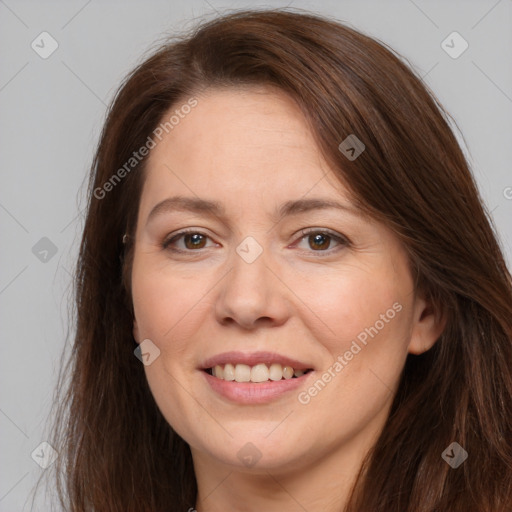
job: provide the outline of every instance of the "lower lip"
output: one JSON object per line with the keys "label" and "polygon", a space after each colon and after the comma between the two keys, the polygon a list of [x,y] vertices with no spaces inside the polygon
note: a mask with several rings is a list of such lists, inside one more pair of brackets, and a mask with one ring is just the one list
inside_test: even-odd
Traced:
{"label": "lower lip", "polygon": [[234,402],[242,404],[258,404],[270,402],[303,385],[313,372],[313,370],[297,378],[283,379],[279,381],[268,381],[260,383],[253,383],[247,382],[243,383],[239,383],[235,381],[228,381],[214,377],[202,370],[202,372],[207,382],[216,393]]}

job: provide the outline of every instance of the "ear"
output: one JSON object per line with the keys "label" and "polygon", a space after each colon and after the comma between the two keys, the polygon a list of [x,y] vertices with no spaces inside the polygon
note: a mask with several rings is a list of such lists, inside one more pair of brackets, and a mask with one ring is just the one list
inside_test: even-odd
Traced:
{"label": "ear", "polygon": [[414,305],[414,309],[413,322],[410,342],[408,348],[408,352],[412,354],[419,355],[429,350],[440,337],[446,325],[446,316],[435,309],[433,305],[422,296],[417,295]]}

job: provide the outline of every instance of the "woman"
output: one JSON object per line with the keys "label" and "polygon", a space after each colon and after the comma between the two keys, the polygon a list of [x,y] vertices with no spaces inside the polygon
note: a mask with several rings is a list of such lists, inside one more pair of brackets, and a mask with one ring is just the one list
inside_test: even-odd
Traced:
{"label": "woman", "polygon": [[512,509],[512,292],[510,276],[468,166],[440,106],[422,82],[384,45],[347,27],[314,15],[282,11],[234,12],[202,25],[191,35],[165,44],[133,71],[120,88],[110,110],[93,163],[87,216],[76,274],[77,331],[70,364],[71,382],[60,407],[54,443],[60,453],[57,482],[63,506],[70,511],[302,510],[404,512],[504,511]]}

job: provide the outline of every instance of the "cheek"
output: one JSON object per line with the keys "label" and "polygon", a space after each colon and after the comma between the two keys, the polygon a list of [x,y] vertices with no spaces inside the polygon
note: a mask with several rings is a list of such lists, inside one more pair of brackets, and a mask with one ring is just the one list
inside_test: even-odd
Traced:
{"label": "cheek", "polygon": [[[325,333],[321,338],[328,347],[333,355],[347,349],[350,345],[350,341],[357,338],[360,333],[364,333],[376,324],[379,331],[389,330],[389,326],[401,315],[393,308],[393,304],[403,302],[403,296],[402,287],[394,280],[365,272],[354,269],[350,272],[344,272],[324,280],[322,285],[318,285],[321,281],[309,282],[300,293],[304,299],[304,303],[310,310],[311,314],[321,320],[320,324]],[[384,320],[380,319],[384,314]]]}
{"label": "cheek", "polygon": [[328,353],[323,371],[331,372],[324,378],[333,384],[326,385],[329,389],[318,402],[326,407],[335,399],[354,410],[377,407],[390,393],[399,378],[407,353],[408,338],[411,327],[411,307],[407,276],[400,280],[393,277],[391,272],[377,273],[358,272],[354,271],[337,277],[335,281],[329,281],[321,293],[309,294],[309,307],[323,322],[315,322],[318,327],[314,337],[323,344]]}
{"label": "cheek", "polygon": [[159,357],[150,365],[144,368],[147,380],[155,400],[166,419],[180,435],[185,436],[189,428],[188,421],[201,421],[200,412],[190,400],[190,395],[184,390],[189,388],[189,381],[197,370],[197,347],[193,342],[197,337],[197,332],[204,319],[206,309],[211,307],[208,292],[213,285],[206,286],[204,279],[199,279],[195,276],[180,277],[178,272],[171,273],[159,268],[134,264],[132,275],[134,308],[140,339],[150,339],[160,350]]}
{"label": "cheek", "polygon": [[161,268],[151,267],[142,263],[134,262],[132,274],[132,289],[134,309],[140,340],[149,339],[159,348],[160,354],[152,364],[144,367],[145,374],[153,396],[168,423],[181,435],[186,437],[190,427],[189,422],[201,422],[201,410],[194,407],[190,400],[190,395],[184,391],[191,372],[194,371],[197,355],[191,342],[197,329],[208,302],[207,291],[212,287],[197,279],[178,277],[176,272],[172,275]]}
{"label": "cheek", "polygon": [[210,287],[202,280],[192,276],[184,276],[177,272],[171,273],[159,268],[152,268],[134,262],[132,277],[132,292],[135,315],[141,337],[148,338],[163,345],[161,348],[166,349],[172,339],[175,348],[180,339],[187,339],[187,332],[193,325],[193,320],[208,302],[208,291]]}

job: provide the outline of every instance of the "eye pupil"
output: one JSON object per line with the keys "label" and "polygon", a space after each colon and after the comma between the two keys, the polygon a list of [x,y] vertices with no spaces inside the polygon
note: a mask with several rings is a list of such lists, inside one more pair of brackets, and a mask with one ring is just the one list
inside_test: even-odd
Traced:
{"label": "eye pupil", "polygon": [[[329,235],[325,235],[320,233],[316,234],[309,237],[310,241],[313,240],[313,244],[318,244],[323,246],[319,248],[327,248],[326,246],[330,245],[329,244]],[[324,243],[322,243],[322,239],[324,240]]]}
{"label": "eye pupil", "polygon": [[204,242],[203,237],[204,239],[203,235],[196,233],[192,234],[189,234],[185,235],[185,244],[189,249],[187,242],[187,241],[192,240],[192,248],[196,248],[200,247],[201,242]]}

